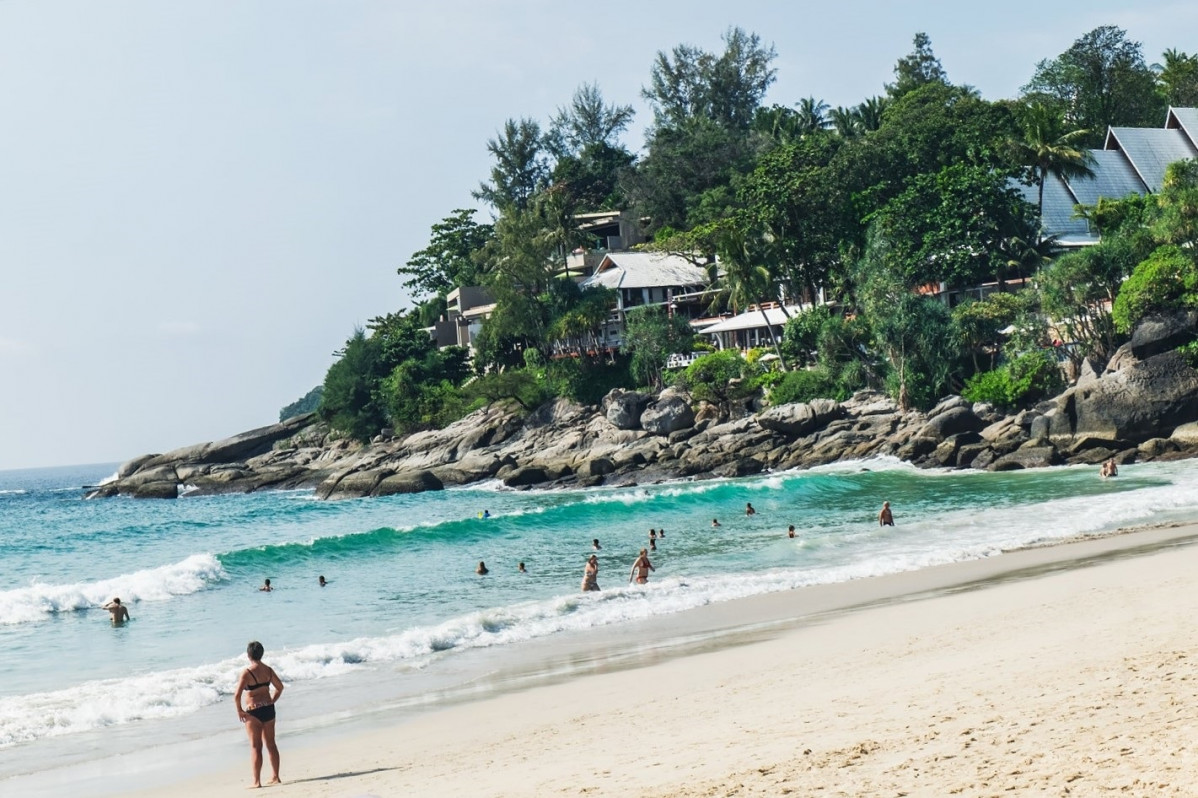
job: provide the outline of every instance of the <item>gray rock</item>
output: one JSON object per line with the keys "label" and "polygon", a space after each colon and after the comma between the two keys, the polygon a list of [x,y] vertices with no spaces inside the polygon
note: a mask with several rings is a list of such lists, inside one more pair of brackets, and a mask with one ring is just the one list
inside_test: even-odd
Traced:
{"label": "gray rock", "polygon": [[502,480],[507,487],[515,487],[529,486],[551,481],[552,477],[545,469],[538,466],[525,466],[512,469]]}
{"label": "gray rock", "polygon": [[763,411],[757,418],[757,422],[762,428],[793,437],[802,437],[825,427],[831,422],[842,417],[845,411],[838,402],[828,399],[815,399],[808,403],[779,405]]}
{"label": "gray rock", "polygon": [[130,476],[145,465],[149,461],[161,456],[160,454],[146,454],[123,463],[119,468],[117,473],[118,479],[123,479]]}
{"label": "gray rock", "polygon": [[945,410],[930,418],[917,434],[917,437],[923,437],[941,440],[955,434],[966,432],[976,432],[982,430],[986,425],[973,411],[969,403],[961,399],[961,403],[953,404]]}
{"label": "gray rock", "polygon": [[138,499],[176,499],[178,495],[178,483],[171,481],[151,481],[140,483],[131,487],[128,491],[122,490],[121,493]]}
{"label": "gray rock", "polygon": [[428,491],[441,491],[444,486],[441,480],[430,470],[422,470],[418,471],[400,472],[383,478],[375,486],[370,495],[375,496],[416,493]]}
{"label": "gray rock", "polygon": [[1151,357],[1075,390],[1075,435],[1089,435],[1115,440],[1140,441],[1155,437],[1166,437],[1177,426],[1198,420],[1198,375],[1177,352],[1169,352]]}
{"label": "gray rock", "polygon": [[988,466],[990,471],[1003,471],[1046,467],[1060,462],[1055,449],[1050,446],[1026,446],[1000,457]]}
{"label": "gray rock", "polygon": [[603,398],[603,405],[606,409],[605,414],[609,422],[618,429],[627,430],[640,429],[640,423],[641,415],[651,398],[647,395],[634,392],[615,389]]}
{"label": "gray rock", "polygon": [[1194,339],[1198,313],[1191,311],[1179,311],[1174,313],[1153,315],[1142,320],[1133,331],[1129,345],[1132,353],[1138,360],[1144,360],[1155,355],[1172,350]]}
{"label": "gray rock", "polygon": [[601,477],[612,473],[616,470],[615,465],[611,460],[605,457],[596,457],[584,463],[578,470],[578,473],[586,477]]}
{"label": "gray rock", "polygon": [[661,398],[648,404],[641,414],[639,421],[641,428],[652,434],[667,436],[675,432],[694,427],[695,414],[687,401],[681,397],[676,395]]}

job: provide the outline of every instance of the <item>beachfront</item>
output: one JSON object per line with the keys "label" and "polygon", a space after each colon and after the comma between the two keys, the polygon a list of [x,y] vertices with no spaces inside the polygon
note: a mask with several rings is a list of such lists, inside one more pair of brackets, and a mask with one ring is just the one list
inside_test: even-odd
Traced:
{"label": "beachfront", "polygon": [[[1198,725],[1192,664],[1197,658],[1198,595],[1191,584],[1198,567],[1197,526],[1182,525],[1042,548],[904,574],[751,598],[686,613],[719,627],[734,613],[742,629],[703,651],[637,667],[597,673],[441,709],[380,731],[345,730],[334,742],[314,746],[287,734],[285,701],[280,707],[284,784],[269,793],[289,796],[524,795],[930,795],[1193,795],[1198,786],[1193,732]],[[241,762],[187,781],[144,791],[142,795],[201,796],[238,794],[248,780],[248,766]]]}

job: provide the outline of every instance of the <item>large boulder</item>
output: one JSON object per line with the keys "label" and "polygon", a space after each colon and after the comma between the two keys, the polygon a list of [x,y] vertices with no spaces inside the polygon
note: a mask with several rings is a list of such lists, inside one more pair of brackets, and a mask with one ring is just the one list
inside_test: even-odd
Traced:
{"label": "large boulder", "polygon": [[838,402],[828,399],[815,399],[808,403],[779,405],[763,411],[756,419],[761,427],[792,437],[802,437],[822,428],[844,415],[844,409]]}
{"label": "large boulder", "polygon": [[515,467],[501,479],[507,487],[521,487],[544,483],[554,478],[544,468],[537,466],[527,466],[523,467]]}
{"label": "large boulder", "polygon": [[1171,351],[1149,358],[1076,389],[1073,394],[1072,433],[1076,436],[1086,435],[1121,441],[1142,441],[1156,437],[1168,437],[1177,426],[1198,420],[1198,374],[1177,352]]}
{"label": "large boulder", "polygon": [[443,482],[430,470],[420,470],[397,473],[383,478],[376,484],[371,493],[372,496],[384,496],[398,494],[405,494],[429,491],[438,491],[443,489]]}
{"label": "large boulder", "polygon": [[620,430],[633,430],[641,428],[641,416],[652,397],[637,392],[614,389],[605,396],[602,403],[606,417],[611,424]]}
{"label": "large boulder", "polygon": [[991,471],[1003,471],[1045,467],[1058,464],[1060,460],[1055,449],[1050,446],[1025,446],[1015,451],[1000,457],[988,466]]}
{"label": "large boulder", "polygon": [[694,413],[689,403],[683,397],[676,396],[664,396],[655,401],[649,403],[642,412],[639,421],[641,428],[653,434],[667,436],[674,432],[692,427],[695,419]]}
{"label": "large boulder", "polygon": [[970,432],[979,432],[987,426],[985,422],[975,414],[970,403],[962,400],[958,403],[953,403],[944,410],[932,416],[915,436],[942,440],[950,436]]}
{"label": "large boulder", "polygon": [[1198,323],[1198,313],[1191,311],[1179,311],[1171,314],[1161,314],[1148,317],[1141,321],[1134,330],[1129,344],[1132,353],[1137,359],[1144,360],[1155,355],[1172,350],[1195,339],[1195,328]]}

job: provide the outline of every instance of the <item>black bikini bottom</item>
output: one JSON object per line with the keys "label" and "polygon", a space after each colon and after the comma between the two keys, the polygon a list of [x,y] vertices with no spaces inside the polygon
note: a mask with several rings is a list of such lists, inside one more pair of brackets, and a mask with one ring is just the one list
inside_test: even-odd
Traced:
{"label": "black bikini bottom", "polygon": [[264,723],[275,720],[276,716],[275,706],[272,704],[257,707],[246,710],[247,714]]}

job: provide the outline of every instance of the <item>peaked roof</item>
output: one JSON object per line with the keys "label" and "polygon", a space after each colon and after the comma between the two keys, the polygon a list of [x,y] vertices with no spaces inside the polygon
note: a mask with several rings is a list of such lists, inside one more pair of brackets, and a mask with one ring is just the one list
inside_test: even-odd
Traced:
{"label": "peaked roof", "polygon": [[[758,328],[766,327],[760,310],[754,309],[740,314],[703,328],[698,331],[702,334],[718,333]],[[787,322],[788,317],[779,306],[765,309],[765,314],[770,326],[782,326]],[[791,316],[795,316],[804,311],[800,306],[787,306],[786,311]]]}
{"label": "peaked roof", "polygon": [[[1089,150],[1093,176],[1066,180],[1050,174],[1045,182],[1042,227],[1047,234],[1055,235],[1063,246],[1074,246],[1097,243],[1100,236],[1091,230],[1085,220],[1073,218],[1073,205],[1094,206],[1100,198],[1119,200],[1131,194],[1143,195],[1161,190],[1167,166],[1177,161],[1198,157],[1198,108],[1169,108],[1164,128],[1109,127],[1103,150]],[[1034,205],[1038,197],[1037,187],[1017,184],[1026,199]]]}
{"label": "peaked roof", "polygon": [[606,254],[594,274],[581,284],[583,288],[599,285],[615,289],[634,289],[638,288],[703,286],[709,282],[706,270],[695,265],[682,256],[651,252],[622,252]]}
{"label": "peaked roof", "polygon": [[1198,149],[1185,131],[1180,129],[1158,128],[1137,128],[1111,127],[1108,132],[1104,150],[1122,150],[1135,171],[1152,192],[1158,192],[1162,187],[1166,168],[1174,162],[1198,157]]}

